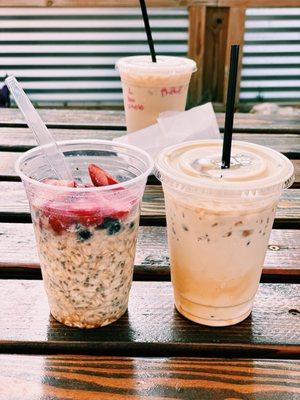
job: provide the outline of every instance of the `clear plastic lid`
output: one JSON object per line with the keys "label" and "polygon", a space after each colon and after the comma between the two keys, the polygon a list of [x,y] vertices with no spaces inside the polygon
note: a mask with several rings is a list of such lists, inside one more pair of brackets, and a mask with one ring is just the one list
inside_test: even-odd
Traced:
{"label": "clear plastic lid", "polygon": [[173,75],[180,74],[192,73],[196,71],[197,67],[195,61],[185,57],[163,56],[157,56],[157,62],[152,62],[151,56],[147,55],[137,56],[125,57],[118,60],[116,64],[116,68],[121,72],[133,73],[136,74],[145,74],[145,73],[162,75],[161,74]]}
{"label": "clear plastic lid", "polygon": [[232,141],[231,169],[221,169],[222,140],[201,140],[179,144],[166,148],[158,155],[155,165],[155,174],[162,182],[170,188],[185,193],[201,194],[208,197],[237,198],[258,198],[262,196],[279,195],[283,189],[288,187],[294,182],[294,167],[290,160],[278,152],[269,148],[251,143],[239,141]]}

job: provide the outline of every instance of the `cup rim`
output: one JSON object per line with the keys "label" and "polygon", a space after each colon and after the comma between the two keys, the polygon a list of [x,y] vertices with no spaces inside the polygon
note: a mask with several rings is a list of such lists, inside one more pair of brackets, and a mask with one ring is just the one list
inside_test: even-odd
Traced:
{"label": "cup rim", "polygon": [[290,187],[294,180],[294,169],[293,165],[289,159],[278,151],[268,147],[249,142],[237,140],[233,140],[232,144],[247,146],[253,149],[259,149],[268,150],[269,152],[285,162],[285,171],[275,176],[273,181],[265,183],[261,182],[252,182],[244,185],[240,182],[233,182],[227,183],[221,187],[217,185],[214,181],[206,182],[199,184],[196,178],[193,178],[188,181],[186,177],[182,175],[176,176],[174,169],[165,163],[165,156],[175,150],[183,146],[188,146],[196,144],[207,144],[216,143],[222,146],[222,139],[202,139],[178,143],[165,148],[158,154],[155,160],[154,175],[165,185],[183,192],[188,193],[200,194],[210,196],[216,196],[222,198],[222,201],[233,196],[243,199],[255,198],[280,193],[284,189]]}
{"label": "cup rim", "polygon": [[[188,57],[182,56],[178,56],[158,55],[157,57],[158,63],[141,64],[135,63],[130,63],[130,61],[135,60],[146,60],[151,61],[151,57],[148,55],[136,55],[134,56],[128,56],[120,58],[116,61],[115,68],[120,72],[133,72],[136,74],[143,74],[147,71],[147,74],[180,75],[184,73],[193,73],[197,70],[197,66],[196,62],[192,59]],[[163,64],[158,61],[166,61],[181,61],[181,65],[171,64]]]}
{"label": "cup rim", "polygon": [[42,150],[47,145],[37,146],[23,153],[16,161],[14,166],[16,172],[21,178],[23,182],[29,183],[41,188],[61,192],[77,192],[75,193],[89,192],[93,193],[98,192],[103,192],[114,189],[125,188],[131,185],[138,182],[144,178],[147,178],[154,168],[154,162],[151,156],[145,151],[133,145],[122,143],[117,143],[110,140],[92,139],[75,139],[73,140],[65,140],[56,142],[59,147],[64,145],[73,144],[94,144],[114,146],[135,151],[136,152],[145,157],[148,163],[148,168],[141,174],[129,180],[116,184],[104,186],[84,187],[77,187],[57,186],[45,183],[31,178],[21,171],[21,164],[25,161],[27,157]]}

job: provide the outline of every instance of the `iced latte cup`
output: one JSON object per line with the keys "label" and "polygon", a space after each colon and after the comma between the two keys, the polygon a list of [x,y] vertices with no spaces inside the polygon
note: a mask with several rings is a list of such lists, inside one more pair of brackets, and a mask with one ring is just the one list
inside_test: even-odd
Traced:
{"label": "iced latte cup", "polygon": [[156,123],[158,115],[165,111],[184,111],[186,106],[187,93],[191,75],[196,69],[196,63],[192,60],[184,57],[158,56],[156,64],[152,61],[150,56],[133,56],[119,59],[116,65],[121,77],[123,92],[127,131],[131,132],[139,130]]}
{"label": "iced latte cup", "polygon": [[211,326],[225,326],[235,324],[243,320],[251,313],[254,297],[257,290],[278,200],[283,190],[291,185],[293,178],[293,165],[285,156],[268,148],[246,142],[232,141],[231,169],[221,169],[222,142],[218,140],[204,140],[175,145],[164,150],[159,154],[156,164],[156,173],[163,185],[166,207],[167,226],[171,268],[171,274],[176,308],[182,315],[195,322]]}
{"label": "iced latte cup", "polygon": [[129,292],[131,287],[141,201],[147,177],[153,166],[150,157],[144,152],[132,146],[115,144],[113,142],[96,140],[78,140],[59,143],[62,151],[66,154],[75,181],[64,181],[56,180],[41,147],[37,147],[25,153],[17,162],[16,169],[23,181],[29,201],[44,284],[47,295],[51,313],[55,319],[71,327],[90,328],[104,326],[113,322],[122,316],[127,308]]}

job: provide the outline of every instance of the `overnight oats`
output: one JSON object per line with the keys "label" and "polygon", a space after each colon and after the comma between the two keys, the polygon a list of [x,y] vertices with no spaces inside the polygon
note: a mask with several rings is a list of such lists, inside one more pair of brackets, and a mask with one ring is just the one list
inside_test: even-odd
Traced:
{"label": "overnight oats", "polygon": [[[139,177],[138,169],[126,165],[133,163],[133,156],[127,153],[128,161],[119,154],[108,152],[111,164],[118,165],[113,174],[109,173],[110,169],[104,169],[95,163],[86,164],[91,157],[86,156],[87,152],[83,152],[84,163],[81,162],[76,150],[76,157],[69,158],[74,170],[74,181],[60,181],[43,177],[37,183],[37,188],[30,178],[24,181],[30,203],[38,251],[44,283],[51,312],[54,318],[68,326],[83,328],[93,328],[107,325],[118,319],[126,312],[132,280],[141,201],[147,176],[150,171],[151,161],[145,153],[140,153],[144,158],[138,166],[141,171]],[[101,143],[122,149],[123,146],[109,144],[104,141],[96,141],[92,145],[101,147]],[[141,152],[130,146],[125,146],[126,152]],[[22,159],[19,163],[22,173],[22,165]],[[104,159],[102,150],[100,158]],[[80,146],[85,149],[87,145]],[[122,171],[127,168],[127,172]]]}
{"label": "overnight oats", "polygon": [[266,251],[279,197],[283,189],[292,183],[293,175],[293,165],[286,157],[268,148],[244,142],[233,142],[231,169],[221,169],[221,157],[222,143],[218,140],[208,141],[204,140],[176,145],[162,151],[157,160],[157,175],[162,180],[166,206],[167,226],[171,268],[171,274],[176,308],[183,315],[196,322],[213,326],[225,326],[240,322],[250,314],[260,278]]}

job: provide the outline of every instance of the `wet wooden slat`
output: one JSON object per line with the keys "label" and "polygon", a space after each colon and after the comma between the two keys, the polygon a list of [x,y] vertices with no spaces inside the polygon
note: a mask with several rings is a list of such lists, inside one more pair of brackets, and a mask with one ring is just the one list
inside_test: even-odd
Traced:
{"label": "wet wooden slat", "polygon": [[[289,189],[284,192],[278,204],[274,226],[275,228],[282,227],[280,228],[291,226],[295,227],[299,226],[300,212],[300,200],[299,202],[300,193],[300,189]],[[163,218],[165,218],[165,212],[163,195],[161,186],[148,185],[144,194],[142,210],[142,219],[152,221],[152,223],[161,223]],[[1,189],[1,182],[0,184],[0,191]]]}
{"label": "wet wooden slat", "polygon": [[[280,134],[282,135],[268,133],[264,134],[246,133],[234,133],[233,138],[237,140],[249,141],[258,144],[267,146],[287,155],[291,158],[300,158],[299,143],[300,139],[300,135],[294,134]],[[24,151],[36,146],[36,142],[32,134],[28,128],[0,128],[0,150],[5,151]],[[76,129],[50,129],[56,140],[70,140],[83,138],[86,139],[105,139],[109,140],[124,135],[124,131],[114,130],[98,130]]]}
{"label": "wet wooden slat", "polygon": [[[13,272],[20,277],[35,276],[40,277],[40,269],[35,244],[33,229],[31,224],[2,223],[0,226],[0,276],[4,274],[12,276]],[[140,226],[135,263],[135,279],[151,278],[169,279],[169,264],[167,242],[166,227],[160,227]],[[269,275],[278,275],[278,281],[285,275],[300,276],[300,230],[273,230],[270,238],[268,250],[264,264],[263,274],[266,278]]]}
{"label": "wet wooden slat", "polygon": [[182,400],[197,400],[201,399],[210,400],[235,398],[244,399],[250,395],[252,400],[269,400],[273,399],[288,400],[300,394],[299,382],[300,370],[300,360],[294,360],[230,359],[186,358],[141,358],[62,355],[37,356],[19,355],[0,355],[0,383],[4,400],[13,400],[17,398],[24,400],[33,400],[52,399],[63,400],[70,399],[85,400],[89,399],[98,400],[123,400],[152,399],[161,400],[178,398],[179,393]]}
{"label": "wet wooden slat", "polygon": [[[0,180],[19,180],[19,178],[16,174],[15,170],[14,169],[14,164],[17,159],[20,155],[20,153],[18,152],[0,152]],[[291,160],[294,166],[295,170],[295,181],[292,187],[295,188],[300,188],[300,160]]]}
{"label": "wet wooden slat", "polygon": [[20,153],[16,152],[0,152],[0,180],[18,180],[20,179],[17,175],[14,169],[14,165],[16,161],[20,155]]}
{"label": "wet wooden slat", "polygon": [[225,356],[230,354],[239,357],[288,358],[295,358],[300,350],[299,286],[294,284],[260,284],[251,316],[238,325],[219,329],[198,325],[180,316],[174,308],[171,282],[133,282],[130,298],[128,312],[114,324],[101,328],[87,331],[65,327],[50,316],[42,281],[0,280],[0,347],[2,353],[21,353],[50,354],[51,352],[101,355],[160,356]]}
{"label": "wet wooden slat", "polygon": [[[38,111],[41,117],[48,127],[72,129],[84,128],[89,129],[101,129],[107,127],[118,127],[123,128],[125,125],[125,121],[124,112],[120,111],[106,110],[74,110],[66,108],[62,109],[39,109]],[[0,127],[28,127],[21,112],[17,109],[0,109]]]}
{"label": "wet wooden slat", "polygon": [[[0,128],[0,150],[17,151],[25,151],[33,147],[37,144],[35,139],[31,131],[27,128]],[[101,139],[110,140],[116,137],[123,135],[125,131],[99,130],[94,130],[78,129],[74,130],[68,129],[51,129],[50,131],[54,136],[57,141],[67,140],[82,139]]]}
{"label": "wet wooden slat", "polygon": [[[33,7],[33,3],[35,7],[107,7],[107,0],[52,0],[50,4],[45,0],[36,0],[32,1],[26,0],[1,0],[0,7]],[[245,7],[298,7],[298,0],[264,0],[264,4],[259,0],[244,0],[243,5]],[[199,4],[199,6],[234,7],[241,7],[241,0],[193,0],[192,3]],[[191,0],[149,0],[147,3],[149,7],[182,7],[191,5]],[[112,7],[131,7],[137,5],[131,0],[111,0],[109,6]]]}
{"label": "wet wooden slat", "polygon": [[[0,222],[16,222],[29,221],[29,208],[24,188],[21,182],[5,182],[0,182]],[[147,185],[143,199],[141,218],[143,224],[147,222],[147,224],[165,224],[165,212],[163,194],[161,185]],[[276,214],[275,226],[286,227],[289,225],[293,226],[299,222],[300,218],[300,204],[299,200],[300,194],[300,189],[289,189],[284,192],[279,202]]]}
{"label": "wet wooden slat", "polygon": [[[49,127],[76,129],[81,128],[91,129],[115,127],[125,127],[124,111],[98,110],[81,110],[59,109],[40,109],[39,112],[42,118]],[[264,115],[244,113],[236,113],[234,121],[234,130],[241,132],[253,132],[296,133],[300,133],[300,117],[296,116],[270,115]],[[20,111],[16,109],[0,109],[0,126],[26,127],[26,124]],[[224,113],[217,113],[217,118],[220,129],[224,126]]]}

